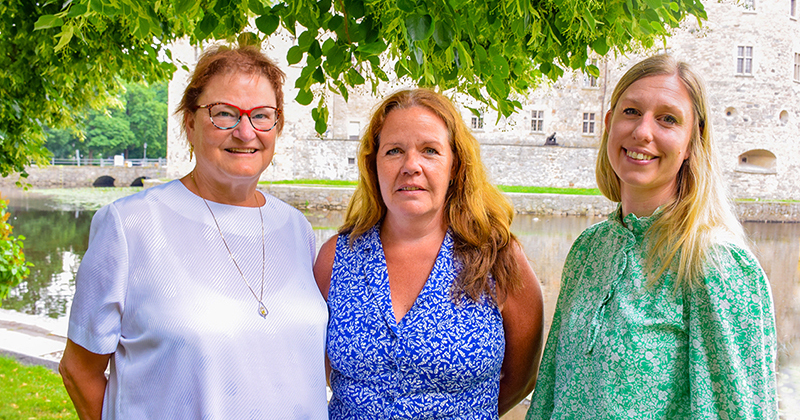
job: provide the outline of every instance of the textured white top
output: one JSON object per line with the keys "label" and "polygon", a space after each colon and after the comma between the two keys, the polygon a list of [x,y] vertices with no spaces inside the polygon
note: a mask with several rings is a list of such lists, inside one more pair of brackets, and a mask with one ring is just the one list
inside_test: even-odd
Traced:
{"label": "textured white top", "polygon": [[[266,229],[266,276],[263,301],[270,312],[264,320],[258,313],[258,303],[232,263],[206,204],[177,180],[119,200],[100,209],[93,218],[88,249],[79,268],[69,326],[69,339],[97,354],[113,354],[102,419],[327,419],[324,360],[327,308],[313,278],[314,238],[310,225],[300,212],[268,194],[262,210]],[[261,224],[258,209],[225,205],[209,202],[237,262],[257,295],[261,292],[262,251]]]}

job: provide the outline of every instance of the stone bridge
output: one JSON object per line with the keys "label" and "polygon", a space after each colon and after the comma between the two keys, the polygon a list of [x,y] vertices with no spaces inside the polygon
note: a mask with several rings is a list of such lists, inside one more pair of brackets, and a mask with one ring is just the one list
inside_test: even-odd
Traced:
{"label": "stone bridge", "polygon": [[[62,188],[91,187],[98,181],[109,180],[109,178],[100,179],[104,177],[113,178],[113,186],[120,187],[130,186],[136,180],[143,177],[147,179],[166,177],[166,166],[129,167],[119,166],[71,166],[53,165],[45,167],[32,166],[26,169],[29,175],[26,182],[37,188]],[[19,178],[19,174],[13,174],[0,180],[1,184],[14,184]]]}

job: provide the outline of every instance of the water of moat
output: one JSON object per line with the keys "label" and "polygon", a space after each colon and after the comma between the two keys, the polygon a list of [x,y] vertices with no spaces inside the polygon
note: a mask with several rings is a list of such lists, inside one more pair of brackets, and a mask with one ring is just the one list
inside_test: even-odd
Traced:
{"label": "water of moat", "polygon": [[[34,192],[25,192],[4,186],[0,191],[3,197],[10,200],[9,208],[15,235],[25,235],[25,255],[34,265],[28,280],[13,290],[8,298],[2,302],[2,308],[53,318],[62,318],[66,316],[74,289],[74,278],[88,242],[89,228],[94,211],[78,210],[72,205],[66,205]],[[790,417],[800,405],[800,223],[781,224],[771,223],[746,223],[745,228],[754,245],[754,249],[771,282],[776,312],[779,348],[778,368],[782,411]],[[602,219],[583,217],[549,217],[518,215],[515,219],[512,229],[522,243],[543,286],[547,327],[552,316],[560,282],[562,265],[573,241],[586,228]],[[335,233],[342,220],[343,212],[321,212],[306,213],[314,229],[318,246]]]}

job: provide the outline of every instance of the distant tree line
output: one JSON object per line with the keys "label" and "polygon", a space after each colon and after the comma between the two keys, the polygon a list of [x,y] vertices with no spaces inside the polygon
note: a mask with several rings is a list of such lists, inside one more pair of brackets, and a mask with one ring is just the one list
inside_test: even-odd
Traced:
{"label": "distant tree line", "polygon": [[102,157],[106,158],[121,154],[128,158],[142,158],[144,153],[144,144],[146,143],[146,158],[166,157],[168,106],[167,81],[153,84],[132,83],[124,84],[125,92],[119,96],[117,105],[104,110],[97,111],[87,107],[84,113],[85,117],[78,119],[79,125],[77,129],[61,129],[45,128],[46,141],[45,146],[52,154],[54,158],[63,159],[74,158],[78,149],[82,158],[89,159]]}

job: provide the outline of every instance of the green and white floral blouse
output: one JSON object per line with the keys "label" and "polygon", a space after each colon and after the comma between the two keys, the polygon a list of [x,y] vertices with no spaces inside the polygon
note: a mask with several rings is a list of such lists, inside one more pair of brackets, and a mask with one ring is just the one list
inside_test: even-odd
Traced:
{"label": "green and white floral blouse", "polygon": [[619,206],[608,220],[588,228],[574,243],[566,260],[559,297],[527,419],[777,419],[777,403],[775,370],[776,334],[770,286],[765,274],[753,254],[744,247],[726,243],[715,245],[702,285],[689,289],[675,289],[673,275],[668,273],[653,285],[647,284],[644,273],[644,233],[658,216],[638,218],[630,213],[621,224]]}

